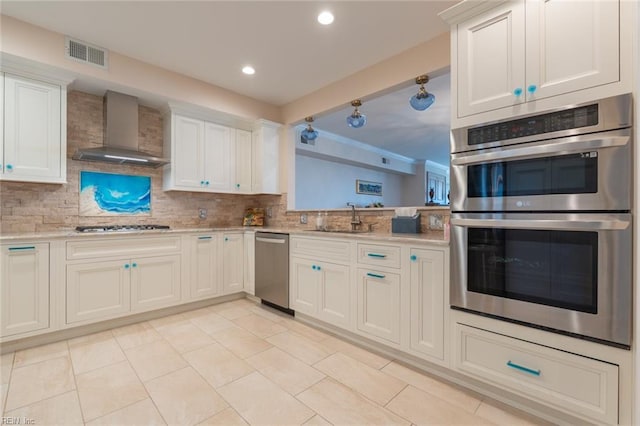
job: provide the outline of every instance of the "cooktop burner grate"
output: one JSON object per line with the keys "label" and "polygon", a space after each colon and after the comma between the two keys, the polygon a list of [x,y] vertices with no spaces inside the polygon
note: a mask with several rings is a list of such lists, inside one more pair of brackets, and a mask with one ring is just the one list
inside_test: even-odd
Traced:
{"label": "cooktop burner grate", "polygon": [[92,232],[107,232],[130,231],[159,230],[166,230],[170,229],[170,226],[164,225],[146,224],[141,225],[109,225],[87,226],[79,226],[75,228],[77,232],[81,232],[85,233]]}

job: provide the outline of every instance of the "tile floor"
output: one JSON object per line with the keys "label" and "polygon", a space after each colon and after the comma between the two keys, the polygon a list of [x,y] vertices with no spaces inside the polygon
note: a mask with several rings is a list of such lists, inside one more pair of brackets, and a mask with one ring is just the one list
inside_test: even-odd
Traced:
{"label": "tile floor", "polygon": [[246,298],[226,303],[4,355],[1,359],[1,384],[3,416],[32,420],[37,425],[235,425],[258,424],[280,425],[299,424],[312,425],[399,424],[478,425],[482,424],[513,425],[541,424],[540,420],[483,398],[479,395],[440,381],[263,307]]}

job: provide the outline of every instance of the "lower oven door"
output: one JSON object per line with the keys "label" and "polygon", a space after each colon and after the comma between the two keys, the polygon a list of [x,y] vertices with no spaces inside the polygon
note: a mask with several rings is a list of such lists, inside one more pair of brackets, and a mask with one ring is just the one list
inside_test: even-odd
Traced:
{"label": "lower oven door", "polygon": [[632,266],[632,231],[630,214],[589,214],[455,213],[451,216],[451,306],[516,322],[579,336],[623,347],[631,347]]}

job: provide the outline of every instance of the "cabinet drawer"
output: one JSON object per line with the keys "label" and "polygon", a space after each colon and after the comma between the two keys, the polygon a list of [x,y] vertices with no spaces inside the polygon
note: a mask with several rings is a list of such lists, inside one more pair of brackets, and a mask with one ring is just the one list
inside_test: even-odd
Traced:
{"label": "cabinet drawer", "polygon": [[455,367],[466,373],[504,388],[508,388],[514,391],[565,412],[610,424],[616,424],[618,420],[618,366],[498,334],[456,323],[456,352]]}
{"label": "cabinet drawer", "polygon": [[180,237],[172,236],[170,237],[128,238],[82,241],[73,241],[67,242],[66,252],[67,260],[71,260],[112,257],[130,257],[140,255],[147,255],[168,254],[180,251],[181,247],[181,241]]}
{"label": "cabinet drawer", "polygon": [[401,251],[399,246],[391,246],[368,244],[359,243],[357,246],[358,259],[358,263],[370,265],[390,267],[393,268],[400,268],[400,261]]}
{"label": "cabinet drawer", "polygon": [[322,239],[308,238],[292,237],[290,240],[290,253],[296,255],[311,256],[315,258],[319,258],[339,261],[343,263],[347,263],[350,262],[350,244],[349,242],[330,239]]}

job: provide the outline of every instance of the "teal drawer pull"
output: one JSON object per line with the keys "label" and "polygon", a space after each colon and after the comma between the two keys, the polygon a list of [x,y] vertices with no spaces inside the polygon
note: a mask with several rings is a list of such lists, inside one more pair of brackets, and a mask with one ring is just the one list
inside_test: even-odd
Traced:
{"label": "teal drawer pull", "polygon": [[417,256],[415,255],[411,255],[410,258],[411,261],[415,261],[417,260]]}
{"label": "teal drawer pull", "polygon": [[198,239],[201,240],[210,240],[213,238],[210,236],[199,236]]}
{"label": "teal drawer pull", "polygon": [[317,269],[317,266],[316,265],[312,265],[312,269],[315,270]]}
{"label": "teal drawer pull", "polygon": [[35,250],[35,246],[26,246],[22,247],[11,247],[10,246],[9,251],[16,251],[31,250]]}
{"label": "teal drawer pull", "polygon": [[532,369],[516,364],[509,360],[506,365],[511,368],[530,374],[536,376],[540,376],[541,374],[541,370],[538,370]]}
{"label": "teal drawer pull", "polygon": [[368,258],[369,257],[380,258],[386,258],[387,255],[383,254],[371,253],[367,253]]}
{"label": "teal drawer pull", "polygon": [[125,264],[124,267],[124,269],[129,269],[130,267],[130,265],[129,264]]}
{"label": "teal drawer pull", "polygon": [[137,263],[134,262],[134,264],[133,262],[131,266],[134,268],[136,268],[138,266]]}
{"label": "teal drawer pull", "polygon": [[385,275],[373,273],[367,273],[367,276],[375,278],[379,278],[381,279],[385,278]]}

